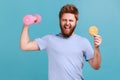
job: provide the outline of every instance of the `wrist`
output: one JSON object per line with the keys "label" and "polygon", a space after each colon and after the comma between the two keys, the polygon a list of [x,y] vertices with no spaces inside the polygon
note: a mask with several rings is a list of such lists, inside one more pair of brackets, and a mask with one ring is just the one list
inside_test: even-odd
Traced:
{"label": "wrist", "polygon": [[29,25],[24,24],[24,27],[29,27]]}

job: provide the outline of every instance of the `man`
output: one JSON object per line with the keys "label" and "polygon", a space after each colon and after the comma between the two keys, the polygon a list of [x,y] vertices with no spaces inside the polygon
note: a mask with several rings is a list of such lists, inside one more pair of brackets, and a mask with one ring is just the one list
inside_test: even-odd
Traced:
{"label": "man", "polygon": [[43,49],[47,51],[48,56],[49,80],[84,80],[82,74],[82,70],[84,62],[84,56],[87,62],[88,61],[91,66],[95,69],[99,69],[100,68],[101,58],[99,48],[100,45],[102,40],[100,36],[98,35],[94,36],[94,51],[91,46],[91,45],[87,39],[78,35],[74,33],[74,30],[78,21],[78,14],[79,14],[78,10],[75,6],[71,4],[66,4],[68,5],[63,6],[60,11],[59,13],[59,17],[61,33],[53,35],[48,35],[41,38],[38,38],[32,41],[30,41],[28,33],[28,26],[26,25],[24,25],[23,30],[21,35],[20,46],[22,50],[43,50]]}

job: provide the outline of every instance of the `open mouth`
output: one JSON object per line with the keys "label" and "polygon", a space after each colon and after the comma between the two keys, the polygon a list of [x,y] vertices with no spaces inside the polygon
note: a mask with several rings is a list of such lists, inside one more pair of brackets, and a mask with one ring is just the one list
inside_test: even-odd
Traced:
{"label": "open mouth", "polygon": [[64,26],[65,30],[68,32],[69,31],[71,27],[69,26]]}

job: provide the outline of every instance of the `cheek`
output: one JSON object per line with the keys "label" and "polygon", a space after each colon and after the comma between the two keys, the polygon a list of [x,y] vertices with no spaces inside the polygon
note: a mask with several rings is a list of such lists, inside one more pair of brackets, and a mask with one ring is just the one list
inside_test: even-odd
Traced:
{"label": "cheek", "polygon": [[71,26],[74,27],[76,26],[76,23],[72,23]]}
{"label": "cheek", "polygon": [[63,23],[62,21],[60,24],[60,28],[61,26],[63,28],[65,25],[64,21]]}
{"label": "cheek", "polygon": [[61,23],[61,27],[62,26],[65,24]]}

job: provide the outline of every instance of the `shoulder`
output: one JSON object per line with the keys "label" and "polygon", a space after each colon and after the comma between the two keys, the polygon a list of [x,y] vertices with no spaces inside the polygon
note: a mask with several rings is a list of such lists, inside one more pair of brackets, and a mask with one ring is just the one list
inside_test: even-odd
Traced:
{"label": "shoulder", "polygon": [[85,37],[81,36],[77,34],[75,34],[75,38],[81,41],[87,41],[89,40]]}
{"label": "shoulder", "polygon": [[85,37],[84,37],[77,35],[76,36],[77,38],[80,43],[83,47],[84,48],[86,49],[87,48],[91,46],[91,44],[89,40]]}

